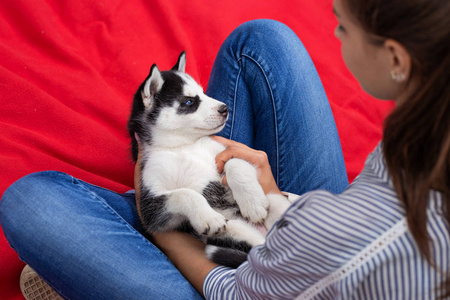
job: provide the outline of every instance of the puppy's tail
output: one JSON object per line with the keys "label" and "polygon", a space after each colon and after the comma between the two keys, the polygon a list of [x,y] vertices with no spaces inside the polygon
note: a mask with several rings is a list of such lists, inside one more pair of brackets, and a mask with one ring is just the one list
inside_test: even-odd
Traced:
{"label": "puppy's tail", "polygon": [[213,245],[206,245],[206,254],[209,259],[214,262],[218,264],[226,266],[232,268],[238,268],[241,264],[247,260],[248,253],[237,249],[229,248],[222,247]]}

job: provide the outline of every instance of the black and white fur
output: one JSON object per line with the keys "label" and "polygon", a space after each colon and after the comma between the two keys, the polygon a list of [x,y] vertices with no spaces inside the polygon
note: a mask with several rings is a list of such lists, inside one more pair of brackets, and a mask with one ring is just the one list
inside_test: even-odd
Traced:
{"label": "black and white fur", "polygon": [[270,228],[277,218],[282,214],[290,203],[283,197],[266,197],[257,179],[257,171],[253,166],[244,160],[232,158],[224,166],[229,188],[222,184],[223,175],[218,173],[215,161],[215,156],[225,149],[223,145],[208,137],[222,130],[228,118],[228,109],[225,104],[205,95],[202,88],[185,71],[185,53],[182,52],[176,65],[169,71],[161,72],[155,64],[151,67],[150,73],[135,94],[131,114],[128,125],[129,133],[132,140],[132,155],[136,162],[138,151],[135,133],[141,141],[142,158],[140,191],[141,199],[137,205],[142,224],[148,232],[178,230],[190,232],[208,244],[207,251],[208,257],[218,263],[234,267],[245,261],[248,252],[252,247],[264,243],[265,235],[258,227]]}

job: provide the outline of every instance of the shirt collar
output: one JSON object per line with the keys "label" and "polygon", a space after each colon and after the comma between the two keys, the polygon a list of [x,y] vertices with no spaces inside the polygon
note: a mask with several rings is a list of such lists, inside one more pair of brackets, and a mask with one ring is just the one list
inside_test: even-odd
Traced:
{"label": "shirt collar", "polygon": [[383,146],[382,142],[379,142],[379,143],[368,157],[365,164],[366,167],[372,170],[372,171],[378,178],[384,182],[389,184],[392,185],[391,178],[388,171],[383,151]]}

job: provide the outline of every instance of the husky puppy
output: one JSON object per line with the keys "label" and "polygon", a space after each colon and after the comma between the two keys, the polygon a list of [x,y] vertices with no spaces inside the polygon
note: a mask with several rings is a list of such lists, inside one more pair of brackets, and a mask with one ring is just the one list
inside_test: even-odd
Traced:
{"label": "husky puppy", "polygon": [[205,95],[202,88],[185,71],[186,57],[183,51],[176,65],[170,70],[161,72],[155,64],[151,68],[148,76],[138,89],[134,97],[131,115],[128,124],[129,133],[132,140],[132,154],[135,161],[137,160],[138,147],[135,135],[139,136],[142,151],[140,193],[137,205],[140,218],[145,230],[150,232],[159,231],[179,230],[189,232],[209,245],[207,249],[208,257],[217,263],[232,267],[236,267],[246,259],[248,251],[253,247],[264,242],[265,236],[258,227],[270,228],[274,222],[289,204],[284,197],[266,197],[258,182],[256,169],[246,161],[235,158],[230,159],[224,167],[229,187],[222,185],[223,174],[219,174],[214,159],[226,147],[208,137],[222,130],[228,120],[228,107],[223,103]]}

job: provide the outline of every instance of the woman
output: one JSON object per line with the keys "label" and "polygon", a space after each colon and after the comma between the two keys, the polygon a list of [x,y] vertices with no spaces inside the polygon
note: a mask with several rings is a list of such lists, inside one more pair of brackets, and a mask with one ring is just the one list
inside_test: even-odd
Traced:
{"label": "woman", "polygon": [[[304,47],[292,31],[277,22],[263,20],[247,23],[239,27],[222,46],[213,69],[207,93],[229,104],[231,117],[222,135],[266,152],[256,152],[239,143],[216,137],[229,148],[217,157],[219,171],[230,157],[241,157],[257,165],[261,173],[260,181],[266,192],[276,193],[281,190],[304,195],[296,201],[268,235],[266,244],[252,249],[248,261],[235,270],[220,267],[205,259],[203,243],[179,233],[153,234],[156,241],[195,288],[209,298],[268,298],[323,297],[396,299],[433,298],[443,292],[449,269],[449,133],[448,50],[448,31],[435,39],[411,26],[415,24],[422,30],[429,29],[415,17],[424,15],[413,12],[414,20],[390,7],[384,12],[382,0],[377,8],[367,1],[336,0],[334,7],[340,23],[336,33],[342,44],[342,52],[347,65],[368,92],[381,98],[397,99],[397,108],[388,120],[383,142],[368,159],[365,169],[354,183],[348,187],[339,141],[330,108],[318,77]],[[64,297],[75,299],[192,299],[201,297],[157,248],[143,237],[136,213],[133,193],[121,195],[87,184],[62,173],[48,172],[30,175],[18,181],[6,191],[0,205],[0,215],[5,235],[18,254]],[[449,29],[447,17],[450,11],[447,1],[400,1],[399,8],[427,11],[433,20],[432,33]],[[406,42],[392,35],[398,27],[391,23],[381,24],[394,32],[379,32],[377,17],[390,15],[405,28],[412,28],[432,41],[419,43],[431,57],[423,57]],[[414,148],[425,146],[431,151],[417,155]],[[439,97],[427,95],[436,91]],[[432,105],[440,109],[435,113]]]}
{"label": "woman", "polygon": [[[396,99],[396,108],[386,121],[383,140],[367,160],[364,170],[351,186],[339,195],[319,191],[306,194],[293,204],[279,223],[269,232],[266,244],[253,249],[247,262],[235,270],[218,266],[204,258],[202,244],[182,234],[154,234],[156,241],[190,282],[209,299],[285,299],[330,298],[357,299],[433,299],[450,295],[450,92],[449,72],[450,66],[450,1],[418,1],[334,0],[334,10],[339,23],[335,33],[342,43],[342,54],[347,66],[367,92],[380,99]],[[231,157],[244,158],[258,165],[262,174],[260,182],[269,192],[279,192],[275,182],[267,170],[268,160],[258,160],[253,150],[231,141],[217,139],[230,147],[217,157],[219,168]]]}

